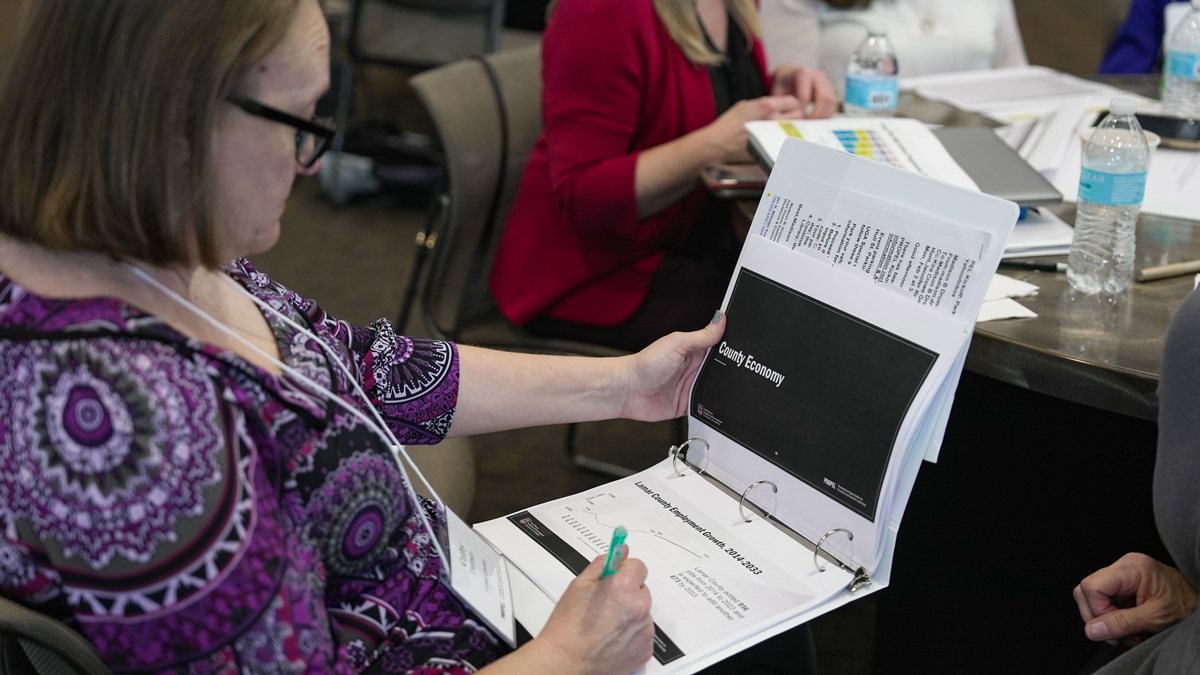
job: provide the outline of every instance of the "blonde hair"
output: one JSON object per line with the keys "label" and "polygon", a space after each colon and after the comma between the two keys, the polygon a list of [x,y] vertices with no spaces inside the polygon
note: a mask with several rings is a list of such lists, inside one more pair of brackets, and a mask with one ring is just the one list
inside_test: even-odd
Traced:
{"label": "blonde hair", "polygon": [[213,215],[211,139],[223,101],[239,78],[282,40],[296,12],[299,0],[37,0],[28,7],[20,33],[0,83],[0,232],[53,250],[99,252],[120,260],[135,259],[161,265],[190,262],[192,255],[209,268],[219,265]]}
{"label": "blonde hair", "polygon": [[[726,56],[710,47],[699,19],[696,8],[696,0],[651,0],[656,12],[671,37],[681,49],[689,60],[695,63],[707,65],[720,64]],[[755,0],[724,0],[725,5],[737,24],[751,41],[760,37],[761,33]],[[559,0],[550,0],[545,13],[548,22]]]}
{"label": "blonde hair", "polygon": [[[696,0],[652,0],[655,10],[670,36],[679,46],[689,60],[697,64],[714,65],[724,61],[725,55],[711,47],[706,37],[696,10]],[[755,0],[725,0],[725,4],[731,16],[751,42],[759,37],[761,33]]]}

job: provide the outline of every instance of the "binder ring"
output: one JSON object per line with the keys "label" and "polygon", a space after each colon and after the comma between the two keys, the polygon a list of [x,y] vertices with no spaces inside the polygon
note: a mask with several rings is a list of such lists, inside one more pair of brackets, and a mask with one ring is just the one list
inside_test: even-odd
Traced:
{"label": "binder ring", "polygon": [[690,444],[695,441],[703,444],[706,449],[710,446],[704,439],[698,438],[690,438],[678,446],[672,445],[669,450],[672,457],[672,467],[677,477],[683,475],[677,466],[677,461],[681,454],[684,458],[686,467],[686,456],[687,450]]}
{"label": "binder ring", "polygon": [[[768,480],[760,480],[755,482],[748,487],[743,492],[739,501],[739,514],[742,518],[744,522],[751,522],[751,519],[745,516],[744,509],[744,505],[747,495],[756,487],[761,484],[767,484],[771,486],[775,494],[778,490],[776,484]],[[769,514],[764,508],[763,515],[765,517],[769,516]]]}
{"label": "binder ring", "polygon": [[853,532],[844,528],[834,528],[823,535],[817,543],[813,555],[814,565],[818,572],[825,572],[825,566],[820,564],[818,555],[824,542],[832,535],[838,532],[845,532],[848,536],[849,540],[853,541],[854,537]]}
{"label": "binder ring", "polygon": [[824,541],[838,532],[845,532],[847,537],[849,537],[852,543],[854,539],[854,533],[844,527],[834,527],[833,530],[826,532],[820,540],[817,540],[817,548],[812,551],[812,564],[817,568],[817,572],[824,572],[824,567],[821,563],[821,558],[816,557],[821,551],[821,544],[824,544]]}

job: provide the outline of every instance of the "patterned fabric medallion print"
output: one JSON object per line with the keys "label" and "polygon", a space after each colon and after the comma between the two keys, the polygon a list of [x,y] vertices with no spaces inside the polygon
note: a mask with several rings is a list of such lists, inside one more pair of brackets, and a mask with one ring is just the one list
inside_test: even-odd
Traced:
{"label": "patterned fabric medallion print", "polygon": [[386,322],[377,322],[371,326],[379,333],[371,349],[376,370],[374,382],[387,384],[379,393],[390,404],[402,404],[424,396],[437,388],[452,370],[454,356],[449,343],[429,340],[416,340],[394,333],[390,324]]}
{"label": "patterned fabric medallion print", "polygon": [[365,451],[345,457],[338,468],[330,473],[312,498],[311,519],[324,563],[332,576],[348,577],[359,576],[369,572],[378,564],[396,532],[412,513],[410,503],[406,498],[406,488],[395,461],[391,456]]}
{"label": "patterned fabric medallion print", "polygon": [[0,501],[15,519],[28,521],[41,539],[58,541],[66,558],[77,556],[96,570],[105,566],[116,556],[135,562],[148,562],[160,542],[174,539],[173,528],[179,518],[199,515],[203,511],[203,489],[220,481],[218,423],[210,380],[196,363],[179,359],[176,352],[154,342],[59,343],[36,341],[6,349],[0,357],[0,390],[13,392],[9,409],[0,411],[7,421],[0,444]]}

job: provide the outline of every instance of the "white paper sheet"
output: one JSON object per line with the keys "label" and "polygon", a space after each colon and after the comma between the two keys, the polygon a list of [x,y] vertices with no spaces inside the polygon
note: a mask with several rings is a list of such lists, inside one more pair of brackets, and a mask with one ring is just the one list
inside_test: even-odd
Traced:
{"label": "white paper sheet", "polygon": [[980,310],[978,321],[983,322],[1015,318],[1037,318],[1037,314],[1014,300],[1005,298],[985,302]]}
{"label": "white paper sheet", "polygon": [[1067,254],[1073,239],[1074,229],[1055,214],[1046,209],[1028,209],[1026,217],[1017,222],[1005,248],[1003,258],[1020,258]]}
{"label": "white paper sheet", "polygon": [[451,577],[453,590],[473,608],[486,623],[512,646],[516,645],[513,607],[507,562],[482,537],[450,510],[446,509],[450,543],[447,553],[451,558]]}
{"label": "white paper sheet", "polygon": [[[646,582],[655,603],[652,611],[658,631],[683,653],[665,664],[652,658],[642,673],[692,673],[726,656],[799,623],[795,620],[845,589],[850,576],[829,564],[823,574],[814,567],[811,549],[756,515],[747,523],[739,517],[736,500],[691,470],[676,476],[668,459],[645,471],[592,490],[528,509],[540,528],[549,532],[587,560],[603,554],[616,523],[627,527],[630,556],[644,562],[650,572]],[[475,528],[531,578],[539,580],[537,593],[525,584],[518,601],[536,608],[525,625],[534,635],[540,631],[539,618],[548,615],[543,597],[560,597],[575,575],[563,562],[514,524],[509,517],[478,524]],[[859,597],[885,584],[858,593]]]}
{"label": "white paper sheet", "polygon": [[1024,66],[980,71],[958,72],[907,78],[902,77],[900,83],[902,89],[911,90],[925,98],[941,101],[965,110],[984,112],[1003,106],[1012,106],[1021,101],[1035,101],[1039,99],[1057,99],[1081,96],[1106,96],[1117,90],[1109,85],[1090,81],[1040,66]]}
{"label": "white paper sheet", "polygon": [[829,189],[829,184],[798,175],[763,195],[766,213],[760,223],[756,216],[755,233],[792,250],[818,259],[859,278],[886,288],[916,302],[950,315],[956,314],[978,278],[979,265],[990,238],[986,232],[957,226],[946,219],[926,212],[884,201],[850,189]]}
{"label": "white paper sheet", "polygon": [[971,190],[979,190],[973,180],[954,160],[925,124],[916,120],[899,118],[858,118],[840,117],[826,120],[802,120],[758,121],[747,123],[746,128],[759,148],[773,160],[777,157],[784,141],[790,137],[798,137],[835,149],[872,159]]}
{"label": "white paper sheet", "polygon": [[1028,297],[1038,293],[1039,287],[1033,284],[996,273],[992,278],[985,296],[985,302],[1006,298]]}

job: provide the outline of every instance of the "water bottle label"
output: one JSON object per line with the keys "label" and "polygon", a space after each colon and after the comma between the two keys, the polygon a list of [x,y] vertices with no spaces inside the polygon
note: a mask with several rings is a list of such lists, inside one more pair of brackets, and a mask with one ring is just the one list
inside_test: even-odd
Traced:
{"label": "water bottle label", "polygon": [[891,109],[896,106],[898,98],[898,79],[893,76],[877,76],[847,75],[846,103],[861,108],[872,110],[882,110]]}
{"label": "water bottle label", "polygon": [[1093,170],[1082,167],[1078,195],[1078,199],[1098,204],[1120,206],[1140,204],[1143,200],[1147,173],[1111,173]]}
{"label": "water bottle label", "polygon": [[1167,55],[1167,61],[1166,72],[1170,76],[1178,77],[1194,81],[1200,81],[1200,54],[1174,51],[1169,51]]}

